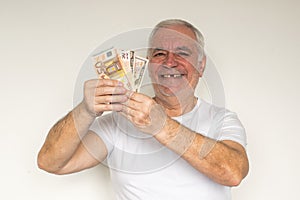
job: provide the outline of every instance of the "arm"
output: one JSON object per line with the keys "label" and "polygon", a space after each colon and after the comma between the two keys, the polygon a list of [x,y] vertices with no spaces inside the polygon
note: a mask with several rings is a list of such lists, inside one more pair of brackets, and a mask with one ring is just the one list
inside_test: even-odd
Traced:
{"label": "arm", "polygon": [[105,111],[118,111],[122,107],[120,103],[127,100],[126,91],[120,82],[113,80],[90,80],[85,83],[84,90],[84,100],[68,114],[54,125],[49,132],[45,142],[40,151],[38,157],[38,166],[42,169],[51,173],[62,174],[71,173],[95,166],[105,158],[107,154],[106,148],[102,140],[94,133],[88,130],[91,124],[92,124],[97,115],[101,115]]}
{"label": "arm", "polygon": [[[38,164],[40,168],[51,173],[59,174],[63,174],[70,173],[94,166],[98,163],[97,161],[106,156],[106,151],[105,147],[102,156],[100,151],[98,160],[89,152],[93,152],[88,148],[88,143],[91,139],[96,137],[96,135],[90,132],[88,134],[88,129],[92,122],[93,122],[94,118],[84,111],[83,104],[81,104],[75,108],[63,118],[56,123],[50,130],[45,142],[40,151],[38,157]],[[78,122],[81,122],[80,125],[75,121],[76,118]],[[99,139],[99,143],[101,143],[100,137]],[[95,155],[97,152],[92,153]]]}
{"label": "arm", "polygon": [[154,136],[158,141],[178,154],[195,168],[215,181],[221,184],[229,186],[237,186],[248,173],[248,159],[244,148],[239,144],[231,140],[218,141],[211,139],[193,131],[173,120],[168,118],[164,127],[161,131]]}
{"label": "arm", "polygon": [[[248,159],[244,148],[239,144],[233,141],[218,141],[211,139],[193,131],[167,116],[151,98],[141,94],[134,93],[128,102],[124,107],[122,112],[142,131],[153,135],[158,141],[178,154],[196,169],[218,183],[229,186],[237,186],[248,173]],[[164,117],[157,118],[163,115]]]}

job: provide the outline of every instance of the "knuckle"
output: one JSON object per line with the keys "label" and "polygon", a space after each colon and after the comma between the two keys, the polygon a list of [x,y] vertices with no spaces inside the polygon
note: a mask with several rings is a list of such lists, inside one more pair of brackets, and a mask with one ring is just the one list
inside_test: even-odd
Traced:
{"label": "knuckle", "polygon": [[96,84],[94,83],[98,80],[92,79],[90,80],[88,80],[84,82],[84,86],[86,87],[90,87],[94,85]]}
{"label": "knuckle", "polygon": [[99,95],[101,95],[105,93],[105,88],[104,87],[100,87],[96,89],[95,93]]}
{"label": "knuckle", "polygon": [[102,98],[98,96],[96,96],[96,98],[95,96],[93,100],[94,104],[96,104],[100,103]]}
{"label": "knuckle", "polygon": [[138,112],[137,115],[140,120],[144,120],[147,119],[148,115],[146,113],[142,112]]}
{"label": "knuckle", "polygon": [[117,111],[121,111],[123,107],[121,107],[123,106],[119,104],[115,104],[114,106],[113,104],[114,108],[113,109]]}
{"label": "knuckle", "polygon": [[132,120],[134,124],[138,125],[142,125],[143,123],[141,122],[143,121],[138,118],[133,118]]}
{"label": "knuckle", "polygon": [[127,101],[126,100],[124,96],[114,96],[116,97],[112,97],[112,101],[123,102]]}
{"label": "knuckle", "polygon": [[110,94],[111,92],[109,87],[102,87],[103,94]]}
{"label": "knuckle", "polygon": [[112,97],[110,96],[105,96],[104,99],[105,102],[111,102],[112,101]]}
{"label": "knuckle", "polygon": [[105,104],[103,105],[104,109],[105,111],[106,109],[106,111],[111,109],[111,105],[109,104]]}

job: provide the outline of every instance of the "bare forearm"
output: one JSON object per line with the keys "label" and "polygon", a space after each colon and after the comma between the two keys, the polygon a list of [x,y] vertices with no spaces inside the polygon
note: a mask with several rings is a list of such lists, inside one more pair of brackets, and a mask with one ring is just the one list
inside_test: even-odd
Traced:
{"label": "bare forearm", "polygon": [[70,112],[63,118],[54,125],[49,132],[45,142],[39,153],[38,157],[38,161],[39,167],[45,170],[50,172],[54,172],[60,169],[69,161],[81,142],[81,140],[85,135],[94,119],[83,109],[83,105],[80,104]]}
{"label": "bare forearm", "polygon": [[236,143],[229,141],[220,142],[206,137],[200,134],[194,132],[171,119],[168,119],[165,128],[155,136],[157,140],[178,154],[192,165],[196,169],[205,174],[213,180],[221,184],[231,186],[238,185],[239,183],[246,175],[248,171],[248,164],[247,157],[244,151],[238,146],[238,150],[234,148]]}
{"label": "bare forearm", "polygon": [[183,158],[188,161],[191,165],[200,171],[205,174],[213,180],[221,184],[229,186],[234,186],[238,185],[247,174],[248,170],[248,163],[246,153],[241,149],[237,149],[233,147],[237,143],[230,141],[217,141],[203,136],[197,133],[196,136],[190,146],[186,150],[183,154]]}

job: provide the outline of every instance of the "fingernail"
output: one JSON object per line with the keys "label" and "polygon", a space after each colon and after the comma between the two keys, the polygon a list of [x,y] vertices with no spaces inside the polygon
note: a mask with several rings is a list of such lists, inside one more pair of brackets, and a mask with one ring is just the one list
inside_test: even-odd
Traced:
{"label": "fingernail", "polygon": [[118,84],[118,86],[123,86],[123,83],[119,81]]}
{"label": "fingernail", "polygon": [[123,99],[122,99],[125,104],[126,104],[129,98],[127,98],[129,97],[125,95],[124,97],[123,95]]}
{"label": "fingernail", "polygon": [[128,90],[125,95],[129,98],[132,96],[133,92],[129,90]]}

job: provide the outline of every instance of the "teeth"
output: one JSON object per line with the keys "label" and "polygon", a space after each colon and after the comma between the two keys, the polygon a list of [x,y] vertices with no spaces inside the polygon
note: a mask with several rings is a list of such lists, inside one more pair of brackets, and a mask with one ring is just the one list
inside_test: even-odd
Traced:
{"label": "teeth", "polygon": [[164,78],[169,78],[173,77],[174,78],[178,78],[184,76],[181,74],[167,74],[165,75],[160,75]]}

